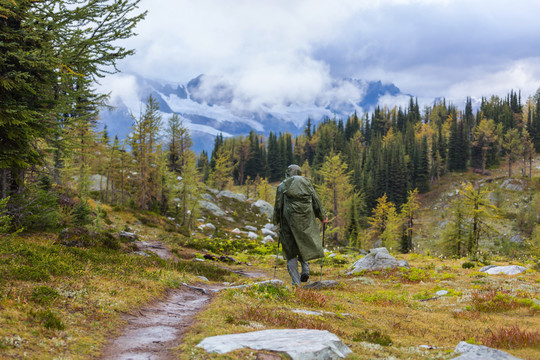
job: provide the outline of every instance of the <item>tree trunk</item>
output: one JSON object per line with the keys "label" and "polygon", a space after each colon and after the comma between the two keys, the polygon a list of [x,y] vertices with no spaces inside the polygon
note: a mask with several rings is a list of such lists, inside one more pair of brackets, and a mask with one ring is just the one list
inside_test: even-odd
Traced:
{"label": "tree trunk", "polygon": [[9,170],[7,169],[1,169],[0,172],[0,183],[1,191],[0,198],[3,199],[7,197],[8,195],[8,176]]}

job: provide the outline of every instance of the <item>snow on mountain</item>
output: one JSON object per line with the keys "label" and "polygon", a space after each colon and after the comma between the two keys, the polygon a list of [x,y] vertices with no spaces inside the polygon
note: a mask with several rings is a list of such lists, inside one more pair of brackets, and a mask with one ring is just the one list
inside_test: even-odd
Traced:
{"label": "snow on mountain", "polygon": [[235,85],[221,78],[201,75],[191,80],[186,85],[175,83],[163,83],[132,75],[121,74],[109,79],[102,87],[110,94],[110,105],[115,108],[101,110],[101,123],[106,126],[111,136],[117,135],[121,138],[125,138],[129,132],[133,122],[131,114],[137,117],[144,111],[144,104],[149,95],[153,96],[159,104],[165,126],[167,119],[175,112],[183,119],[185,125],[190,131],[194,144],[194,150],[198,152],[204,149],[208,151],[212,149],[215,136],[221,132],[224,137],[247,134],[252,130],[266,135],[270,132],[289,132],[295,135],[301,133],[308,117],[315,123],[327,117],[344,119],[356,111],[360,114],[371,110],[380,103],[384,104],[393,100],[400,103],[410,96],[401,93],[395,85],[351,79],[336,80],[313,99],[270,99],[266,101],[252,99],[235,90]]}

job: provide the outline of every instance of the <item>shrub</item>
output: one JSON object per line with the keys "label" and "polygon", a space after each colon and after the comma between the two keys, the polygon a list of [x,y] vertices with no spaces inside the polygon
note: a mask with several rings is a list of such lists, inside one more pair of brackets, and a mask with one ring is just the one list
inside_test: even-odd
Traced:
{"label": "shrub", "polygon": [[43,326],[49,329],[63,330],[65,329],[65,325],[61,319],[53,312],[49,309],[47,310],[43,310],[38,312],[37,317],[39,321],[43,324]]}
{"label": "shrub", "polygon": [[507,349],[529,347],[540,348],[540,331],[521,329],[516,325],[513,326],[504,328],[502,327],[479,339],[484,345],[497,348],[503,348]]}
{"label": "shrub", "polygon": [[468,269],[475,268],[475,264],[471,262],[465,262],[462,264],[462,268],[464,269]]}
{"label": "shrub", "polygon": [[503,312],[509,310],[518,308],[525,305],[521,302],[518,299],[512,295],[510,291],[500,288],[485,288],[487,289],[476,290],[472,292],[472,303],[471,310],[483,312]]}
{"label": "shrub", "polygon": [[366,330],[353,334],[353,341],[359,342],[363,341],[376,344],[383,346],[389,346],[393,343],[391,339],[388,335],[382,333],[376,330],[372,331],[367,329]]}
{"label": "shrub", "polygon": [[32,301],[36,302],[36,303],[44,305],[48,305],[54,300],[59,297],[59,293],[55,290],[46,286],[40,286],[33,289],[31,297]]}

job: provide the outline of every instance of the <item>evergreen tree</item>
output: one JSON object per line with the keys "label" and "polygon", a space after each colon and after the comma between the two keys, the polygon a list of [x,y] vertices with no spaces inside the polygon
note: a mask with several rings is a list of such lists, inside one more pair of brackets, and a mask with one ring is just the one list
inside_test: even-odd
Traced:
{"label": "evergreen tree", "polygon": [[516,128],[508,130],[504,136],[503,146],[507,152],[508,162],[508,177],[511,178],[512,176],[512,163],[516,161],[521,152],[523,152],[523,144],[519,134],[519,130]]}
{"label": "evergreen tree", "polygon": [[478,125],[474,130],[473,137],[473,145],[478,148],[481,152],[481,156],[482,174],[485,175],[485,170],[488,152],[491,146],[498,138],[494,121],[491,119],[487,119],[483,118]]}
{"label": "evergreen tree", "polygon": [[333,236],[335,242],[344,239],[344,231],[346,227],[347,219],[347,210],[350,206],[350,202],[353,191],[353,187],[350,181],[351,175],[347,170],[347,166],[342,160],[340,155],[331,154],[327,156],[319,171],[322,181],[321,185],[317,186],[317,192],[325,208],[329,213],[329,219],[328,234]]}
{"label": "evergreen tree", "polygon": [[149,208],[159,197],[158,193],[159,189],[158,184],[162,181],[158,177],[159,175],[157,171],[159,139],[159,131],[161,127],[162,120],[159,111],[159,106],[156,100],[150,95],[147,100],[145,111],[139,118],[132,116],[134,122],[131,135],[131,145],[134,158],[137,168],[137,203],[139,207],[144,210]]}
{"label": "evergreen tree", "polygon": [[402,218],[403,223],[403,227],[401,247],[401,252],[406,253],[410,252],[413,248],[413,242],[412,244],[414,221],[416,218],[419,207],[418,191],[419,190],[415,189],[410,191],[407,200],[407,202],[402,205],[400,214]]}

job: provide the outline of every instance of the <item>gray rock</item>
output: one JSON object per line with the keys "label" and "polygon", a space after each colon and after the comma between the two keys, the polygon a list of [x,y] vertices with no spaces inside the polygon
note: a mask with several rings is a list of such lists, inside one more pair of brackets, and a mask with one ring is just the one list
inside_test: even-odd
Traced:
{"label": "gray rock", "polygon": [[206,193],[201,195],[201,198],[207,201],[214,201],[214,196],[210,194]]}
{"label": "gray rock", "polygon": [[243,227],[249,231],[257,232],[259,230],[256,227],[249,225]]}
{"label": "gray rock", "polygon": [[216,230],[216,227],[212,224],[210,223],[206,223],[208,224],[202,224],[197,227],[201,230],[207,230],[212,231]]}
{"label": "gray rock", "polygon": [[242,231],[237,228],[236,228],[232,230],[231,233],[239,235],[240,234],[244,234],[246,233]]}
{"label": "gray rock", "polygon": [[494,275],[500,274],[509,275],[515,275],[520,274],[526,271],[527,270],[525,267],[516,265],[510,265],[508,266],[493,266],[483,271],[487,274]]}
{"label": "gray rock", "polygon": [[273,231],[269,230],[265,228],[262,228],[261,231],[264,236],[267,236],[268,235],[272,237],[276,237],[279,235]]}
{"label": "gray rock", "polygon": [[262,241],[263,244],[270,243],[268,242],[272,242],[275,240],[270,236],[268,235],[264,237]]}
{"label": "gray rock", "polygon": [[219,192],[217,195],[217,197],[225,197],[231,199],[232,199],[243,202],[247,200],[246,196],[242,194],[235,193],[231,191],[227,190],[226,190]]}
{"label": "gray rock", "polygon": [[303,286],[303,288],[308,289],[312,289],[316,290],[321,289],[332,288],[338,285],[338,282],[334,280],[323,280],[321,281],[316,281],[312,283]]}
{"label": "gray rock", "polygon": [[138,239],[138,238],[137,234],[132,232],[122,231],[119,234],[120,238],[129,239],[127,240],[134,241]]}
{"label": "gray rock", "polygon": [[483,272],[484,272],[492,268],[494,268],[498,266],[496,265],[489,265],[484,267],[483,267],[478,271]]}
{"label": "gray rock", "polygon": [[216,353],[223,354],[235,350],[243,348],[248,348],[256,350],[265,350],[278,352],[287,354],[293,360],[315,360],[344,358],[352,352],[337,336],[327,331],[307,329],[286,329],[282,330],[266,330],[239,334],[225,335],[210,337],[205,339],[197,345],[210,353]]}
{"label": "gray rock", "polygon": [[257,211],[261,214],[265,215],[266,217],[270,218],[273,216],[274,208],[272,205],[267,202],[263,200],[259,199],[251,205],[252,209]]}
{"label": "gray rock", "polygon": [[315,311],[299,309],[292,309],[292,312],[305,315],[315,316],[319,316],[323,315],[323,313],[319,311]]}
{"label": "gray rock", "polygon": [[260,282],[253,283],[242,285],[231,286],[226,288],[227,289],[241,289],[258,285],[271,285],[275,287],[284,285],[283,281],[278,279],[274,279],[272,280],[268,280]]}
{"label": "gray rock", "polygon": [[505,352],[495,349],[480,345],[469,344],[469,343],[462,341],[455,348],[454,352],[463,354],[453,359],[466,360],[519,360],[519,359]]}
{"label": "gray rock", "polygon": [[391,269],[396,268],[400,266],[397,260],[392,256],[390,254],[386,248],[382,247],[383,248],[378,248],[370,249],[369,253],[365,256],[354,263],[349,269],[351,269],[345,274],[352,274],[363,270],[370,271],[377,271],[387,269]]}
{"label": "gray rock", "polygon": [[202,208],[207,210],[211,212],[214,216],[221,217],[225,215],[226,214],[220,207],[213,203],[205,200],[201,200],[200,199],[199,204]]}
{"label": "gray rock", "polygon": [[257,239],[258,237],[259,236],[255,233],[250,231],[248,234],[248,238],[251,239]]}
{"label": "gray rock", "polygon": [[501,187],[506,189],[508,190],[519,191],[523,191],[525,190],[525,186],[521,180],[517,179],[505,179],[501,185]]}
{"label": "gray rock", "polygon": [[220,191],[216,189],[214,189],[207,187],[207,191],[215,195],[217,195]]}
{"label": "gray rock", "polygon": [[278,231],[278,227],[275,225],[271,223],[268,223],[264,225],[263,228],[276,232]]}
{"label": "gray rock", "polygon": [[448,291],[446,290],[440,290],[436,292],[435,295],[440,296],[444,296],[448,294]]}
{"label": "gray rock", "polygon": [[410,269],[410,266],[406,260],[399,260],[398,263],[398,267],[400,267]]}
{"label": "gray rock", "polygon": [[521,236],[519,235],[515,235],[513,236],[508,240],[513,243],[517,243],[519,244],[524,242],[526,240]]}

